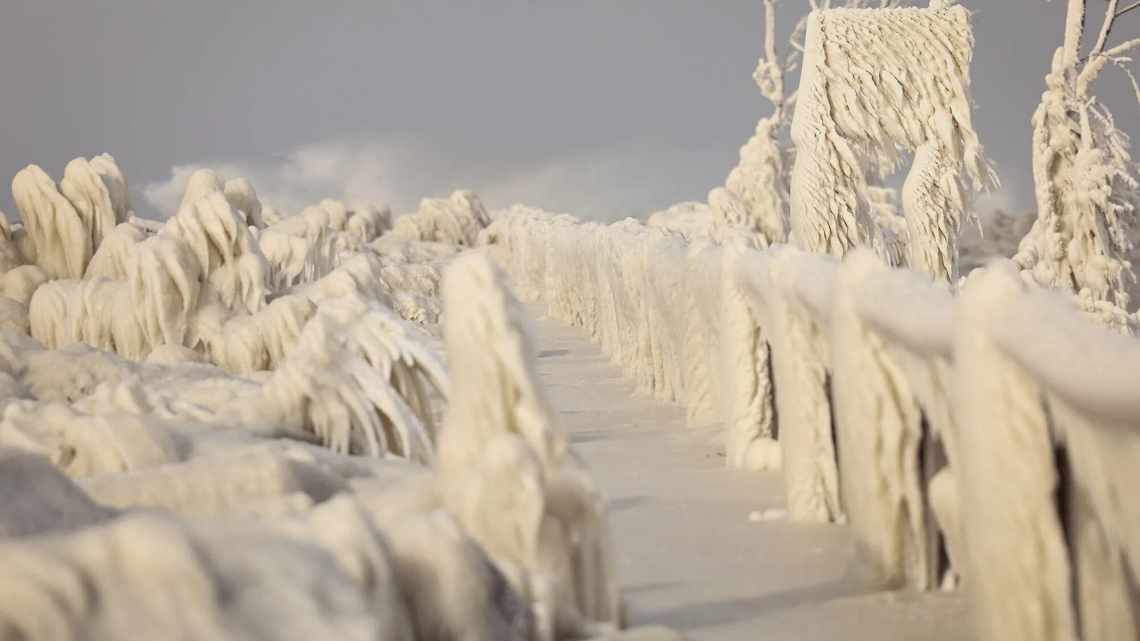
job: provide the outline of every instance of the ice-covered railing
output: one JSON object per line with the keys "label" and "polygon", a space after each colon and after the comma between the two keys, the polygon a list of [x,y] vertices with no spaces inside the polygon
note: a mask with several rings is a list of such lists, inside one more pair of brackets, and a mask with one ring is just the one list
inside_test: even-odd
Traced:
{"label": "ice-covered railing", "polygon": [[1011,268],[985,272],[962,295],[956,328],[954,385],[960,463],[956,463],[965,535],[965,576],[973,585],[986,638],[1059,640],[1133,638],[1140,616],[1137,579],[1140,575],[1140,504],[1130,495],[1137,482],[1140,446],[1140,342],[1094,327],[1056,294],[1040,291],[1029,292]]}
{"label": "ice-covered railing", "polygon": [[[87,398],[113,373],[128,372],[149,383],[157,368],[183,363],[215,365],[216,385],[246,390],[231,402],[212,402],[191,412],[200,420],[252,428],[273,425],[295,437],[315,440],[337,451],[379,456],[396,455],[422,462],[432,461],[436,418],[432,402],[443,400],[447,372],[429,332],[441,316],[438,292],[441,266],[471,242],[488,220],[477,196],[461,191],[447,199],[425,200],[418,211],[403,217],[397,234],[387,208],[325,200],[293,216],[283,217],[261,203],[251,183],[241,178],[226,180],[208,168],[190,175],[179,210],[165,222],[144,222],[131,214],[125,177],[109,155],[69,162],[59,184],[34,164],[17,173],[12,186],[21,224],[0,226],[0,327],[34,339],[35,347],[11,345],[21,358],[44,347],[51,353],[97,350],[99,354],[85,359],[87,381],[59,386],[56,399],[72,404]],[[158,393],[151,386],[139,385],[140,406],[199,406],[200,402],[185,402],[185,386]],[[56,409],[47,405],[24,408],[25,425],[35,425]],[[55,437],[39,429],[31,440],[43,448]],[[79,438],[78,430],[66,430],[65,443]],[[85,451],[63,457],[83,460]]]}
{"label": "ice-covered railing", "polygon": [[629,220],[605,226],[518,207],[499,216],[482,238],[512,275],[518,290],[561,320],[583,328],[646,394],[686,404],[691,424],[722,423],[728,465],[751,469],[782,467],[791,517],[846,522],[886,583],[929,589],[963,582],[983,604],[977,610],[987,639],[1059,639],[1111,637],[1134,626],[1140,514],[1125,497],[1140,444],[1140,344],[1092,324],[1062,298],[1026,289],[1004,263],[970,278],[959,297],[919,273],[887,267],[868,250],[856,251],[843,261],[779,246],[765,251],[698,243]]}
{"label": "ice-covered railing", "polygon": [[[110,406],[157,401],[165,382],[190,389],[209,369],[149,368],[146,390],[105,390],[71,405],[11,396],[62,393],[36,373],[53,354],[27,337],[1,336],[0,383],[6,390],[0,433],[0,638],[101,640],[142,637],[238,641],[273,638],[506,641],[679,638],[650,628],[623,634],[603,495],[572,451],[536,375],[534,351],[519,304],[504,286],[504,278],[487,257],[471,252],[451,263],[442,285],[453,398],[439,432],[439,454],[434,469],[388,458],[350,456],[287,437],[273,429],[242,429],[205,412],[176,417],[176,402],[111,413]],[[97,352],[72,352],[72,362],[98,360],[108,371],[115,367]],[[56,384],[65,376],[83,379],[85,366],[56,367]],[[35,437],[75,446],[53,452]],[[314,368],[311,375],[337,377],[335,368]],[[212,404],[228,405],[213,383]],[[372,381],[372,390],[383,394],[383,382]]]}

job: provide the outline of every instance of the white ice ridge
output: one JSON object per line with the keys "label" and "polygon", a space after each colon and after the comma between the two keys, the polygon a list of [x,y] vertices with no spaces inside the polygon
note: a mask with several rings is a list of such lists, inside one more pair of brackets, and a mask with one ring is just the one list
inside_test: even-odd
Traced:
{"label": "white ice ridge", "polygon": [[678,234],[629,220],[605,226],[521,207],[499,214],[481,238],[528,299],[544,304],[549,314],[586,331],[646,394],[686,403],[693,423],[721,423],[729,466],[756,469],[783,466],[789,511],[795,519],[846,521],[885,584],[929,589],[965,583],[986,602],[976,610],[985,639],[1126,638],[1140,612],[1132,596],[1140,557],[1140,519],[1119,495],[1138,480],[1132,461],[1140,444],[1140,394],[1134,374],[1140,343],[1093,324],[1069,299],[1021,284],[1008,260],[975,272],[956,298],[949,285],[915,272],[890,268],[870,250],[855,251],[842,261],[781,246],[764,249],[686,241]]}
{"label": "white ice ridge", "polygon": [[[373,302],[358,320],[369,332],[353,343],[356,300],[346,296],[322,300],[284,363],[265,377],[236,378],[209,364],[186,362],[193,350],[166,345],[142,364],[81,347],[50,351],[11,331],[0,340],[0,381],[3,385],[0,462],[0,633],[3,638],[109,640],[122,638],[227,640],[336,638],[435,641],[549,641],[593,638],[622,639],[603,499],[570,449],[534,373],[534,354],[519,307],[488,258],[474,253],[452,262],[445,277],[446,339],[454,379],[434,470],[396,459],[350,456],[346,452],[369,453],[366,430],[334,436],[331,450],[313,445],[289,422],[314,411],[336,424],[341,414],[369,413],[368,403],[399,404],[418,385],[410,368],[434,362],[419,343],[400,338],[409,325]],[[337,404],[310,397],[303,406],[292,406],[289,393],[273,399],[278,387],[352,389],[338,375],[360,376],[370,398],[339,397]],[[627,637],[677,640],[665,630],[648,630]],[[310,350],[319,361],[291,370],[293,359]],[[381,438],[402,427],[400,421],[384,421]],[[415,448],[417,440],[402,434],[398,442]]]}

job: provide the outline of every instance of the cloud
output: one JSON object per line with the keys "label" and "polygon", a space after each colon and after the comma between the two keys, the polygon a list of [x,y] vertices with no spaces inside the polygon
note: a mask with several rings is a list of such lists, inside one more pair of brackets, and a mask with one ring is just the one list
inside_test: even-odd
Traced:
{"label": "cloud", "polygon": [[1011,214],[1020,214],[1023,206],[1018,197],[1018,192],[1010,185],[1004,184],[991,191],[978,195],[974,203],[974,210],[981,216],[986,216],[998,210]]}
{"label": "cloud", "polygon": [[1020,177],[1019,172],[1009,170],[1007,166],[994,164],[1001,183],[990,191],[975,195],[973,203],[973,210],[982,218],[990,217],[994,212],[999,211],[1016,216],[1035,213],[1035,205],[1032,180],[1027,182]]}
{"label": "cloud", "polygon": [[[169,177],[142,187],[143,199],[164,218],[175,213],[188,178],[197,168],[210,167],[226,177],[244,177],[251,181],[263,202],[285,213],[294,213],[323,198],[337,198],[350,203],[385,203],[399,214],[414,210],[420,198],[446,195],[456,189],[473,189],[491,209],[522,203],[595,220],[611,221],[660,209],[680,200],[703,199],[706,192],[729,170],[731,158],[722,159],[717,151],[697,149],[664,149],[652,142],[623,142],[606,147],[577,151],[557,159],[517,160],[512,164],[480,150],[453,150],[429,141],[339,140],[305,145],[281,155],[259,160],[191,163],[172,167]],[[694,174],[693,167],[715,168],[707,178]]]}
{"label": "cloud", "polygon": [[392,191],[388,186],[400,173],[400,158],[408,158],[408,153],[396,145],[374,142],[358,144],[340,141],[303,146],[281,156],[259,161],[230,161],[195,163],[174,166],[168,179],[143,186],[142,192],[146,201],[166,217],[176,211],[189,176],[198,168],[209,167],[226,177],[244,177],[251,181],[263,201],[283,212],[293,213],[326,197],[338,198],[351,203],[386,203],[394,206],[406,204],[404,194]]}
{"label": "cloud", "polygon": [[[610,222],[627,217],[645,216],[653,211],[663,209],[680,200],[703,199],[711,186],[689,177],[693,187],[688,193],[678,187],[685,181],[684,174],[694,163],[685,162],[683,152],[663,153],[658,150],[641,150],[618,147],[601,149],[562,159],[556,159],[502,174],[486,182],[481,194],[486,202],[503,207],[519,203],[572,214],[585,219]],[[652,171],[648,169],[654,162],[659,163]]]}

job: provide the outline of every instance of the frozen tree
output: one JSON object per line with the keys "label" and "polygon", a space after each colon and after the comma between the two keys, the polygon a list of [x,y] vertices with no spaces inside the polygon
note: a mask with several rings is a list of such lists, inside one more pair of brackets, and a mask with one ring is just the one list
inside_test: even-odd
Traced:
{"label": "frozen tree", "polygon": [[[785,78],[797,69],[803,52],[803,37],[808,16],[799,19],[788,45],[783,51],[778,51],[776,39],[777,9],[782,0],[765,0],[764,49],[753,76],[764,97],[774,105],[773,113],[759,120],[754,134],[740,150],[740,161],[727,178],[724,186],[713,189],[708,196],[709,235],[720,242],[742,233],[753,244],[762,247],[786,241],[788,236],[788,167],[792,153],[784,139],[791,121],[796,93],[787,89]],[[831,0],[808,0],[808,10],[828,9],[834,4]],[[871,5],[868,0],[846,0],[843,7],[862,8]],[[902,0],[877,0],[876,7],[897,7]]]}
{"label": "frozen tree", "polygon": [[1069,0],[1064,42],[1055,53],[1044,94],[1034,117],[1033,165],[1038,218],[1020,246],[1015,262],[1039,285],[1069,290],[1078,295],[1087,312],[1112,315],[1112,308],[1128,307],[1127,282],[1135,278],[1127,256],[1132,247],[1130,236],[1138,201],[1138,184],[1127,135],[1117,129],[1112,115],[1093,92],[1093,85],[1108,65],[1120,67],[1131,79],[1140,101],[1140,88],[1127,66],[1132,51],[1140,46],[1140,38],[1113,45],[1109,43],[1117,20],[1140,5],[1121,6],[1119,0],[1109,0],[1098,34],[1088,50],[1082,53],[1088,0]]}
{"label": "frozen tree", "polygon": [[779,140],[788,123],[793,97],[786,93],[784,75],[794,69],[798,61],[798,51],[792,50],[779,54],[776,45],[776,10],[780,0],[765,0],[765,21],[764,50],[753,76],[764,97],[774,105],[773,114],[759,120],[755,133],[740,150],[740,162],[728,176],[725,186],[714,189],[708,199],[713,218],[714,233],[722,235],[725,228],[741,228],[761,246],[784,241],[787,236],[787,211],[786,150]]}
{"label": "frozen tree", "polygon": [[897,240],[885,238],[872,191],[874,178],[883,179],[902,164],[902,152],[911,151],[915,157],[902,193],[907,232],[907,263],[941,280],[957,279],[957,235],[966,210],[964,183],[980,188],[993,179],[972,123],[969,70],[973,43],[968,10],[937,0],[928,8],[887,8],[871,11],[844,8],[813,12],[807,22],[799,96],[791,128],[797,152],[791,182],[791,224],[793,241],[802,248],[841,256],[857,245],[877,246],[887,259],[899,250]]}

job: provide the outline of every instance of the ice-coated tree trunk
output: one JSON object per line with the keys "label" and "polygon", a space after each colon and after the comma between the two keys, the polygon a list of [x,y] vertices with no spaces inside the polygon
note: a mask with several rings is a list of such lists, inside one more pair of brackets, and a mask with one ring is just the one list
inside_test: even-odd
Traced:
{"label": "ice-coated tree trunk", "polygon": [[964,210],[962,189],[956,175],[956,166],[952,155],[939,144],[932,142],[923,145],[915,151],[913,163],[904,185],[902,198],[903,210],[908,232],[907,260],[910,267],[934,276],[938,280],[953,282],[958,281],[958,235]]}
{"label": "ice-coated tree trunk", "polygon": [[962,189],[967,181],[978,188],[992,179],[972,124],[969,70],[973,44],[969,14],[964,8],[934,2],[929,9],[825,10],[813,12],[806,27],[804,63],[791,135],[798,151],[791,179],[791,223],[793,243],[806,250],[841,256],[857,246],[890,247],[871,213],[871,178],[883,178],[899,161],[899,148],[915,151],[915,161],[909,174],[903,201],[909,239],[910,266],[944,282],[956,280],[957,234],[967,209]]}
{"label": "ice-coated tree trunk", "polygon": [[1015,261],[1038,285],[1070,291],[1078,296],[1085,310],[1114,325],[1119,315],[1112,312],[1128,307],[1127,284],[1134,277],[1127,257],[1132,245],[1129,235],[1130,219],[1135,215],[1138,202],[1136,168],[1130,156],[1128,138],[1117,129],[1110,112],[1096,100],[1091,87],[1108,64],[1121,66],[1129,61],[1124,55],[1140,44],[1137,39],[1109,48],[1107,43],[1118,14],[1118,0],[1109,0],[1101,30],[1091,49],[1082,55],[1082,43],[1088,0],[1069,0],[1064,43],[1056,51],[1041,102],[1034,115],[1033,163],[1038,219],[1022,241]]}

